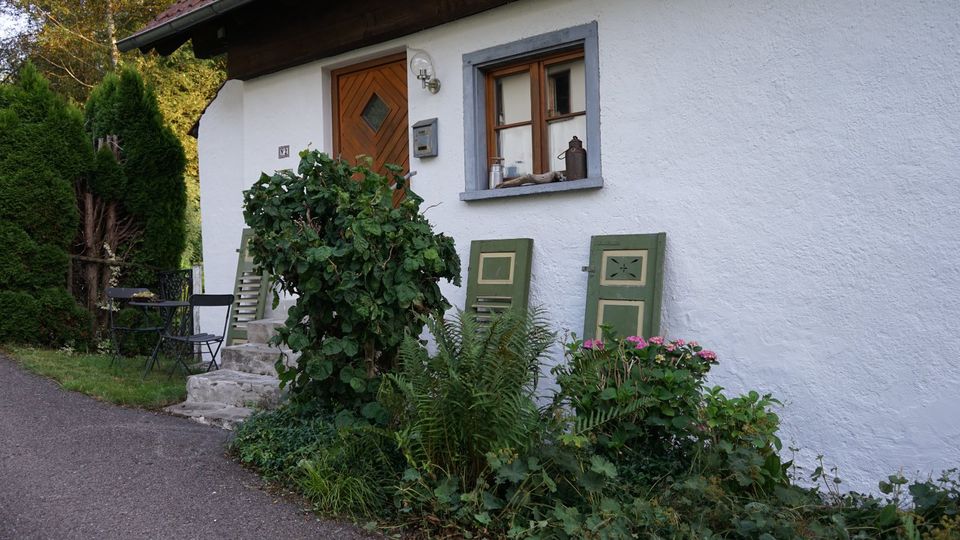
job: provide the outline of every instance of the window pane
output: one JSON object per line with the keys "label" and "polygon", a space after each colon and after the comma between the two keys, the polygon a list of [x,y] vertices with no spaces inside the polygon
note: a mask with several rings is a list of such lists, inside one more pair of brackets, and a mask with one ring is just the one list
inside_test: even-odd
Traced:
{"label": "window pane", "polygon": [[547,93],[548,97],[547,110],[548,116],[552,116],[585,111],[585,71],[583,59],[575,61],[552,65],[547,68]]}
{"label": "window pane", "polygon": [[532,126],[528,125],[499,130],[497,137],[497,146],[498,156],[504,158],[504,177],[509,178],[525,174],[531,173],[533,164],[532,139]]}
{"label": "window pane", "polygon": [[497,125],[502,125],[531,120],[531,85],[529,72],[516,74],[498,78],[495,84],[496,97]]}
{"label": "window pane", "polygon": [[548,124],[548,130],[550,165],[550,171],[562,171],[566,169],[565,160],[563,157],[558,158],[557,156],[566,150],[572,137],[576,136],[583,142],[586,150],[586,115],[581,115],[570,118],[561,120],[553,121]]}

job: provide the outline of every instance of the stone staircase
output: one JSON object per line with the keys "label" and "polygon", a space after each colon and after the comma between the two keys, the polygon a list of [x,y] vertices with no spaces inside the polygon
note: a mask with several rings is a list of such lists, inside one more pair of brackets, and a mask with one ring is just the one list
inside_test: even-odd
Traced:
{"label": "stone staircase", "polygon": [[282,352],[286,365],[295,365],[299,355],[289,350],[266,345],[283,323],[282,319],[266,319],[247,323],[247,343],[225,347],[221,350],[220,369],[191,376],[187,379],[187,398],[185,402],[165,408],[170,413],[191,418],[199,422],[231,429],[257,409],[276,407],[286,397],[279,387],[275,363]]}

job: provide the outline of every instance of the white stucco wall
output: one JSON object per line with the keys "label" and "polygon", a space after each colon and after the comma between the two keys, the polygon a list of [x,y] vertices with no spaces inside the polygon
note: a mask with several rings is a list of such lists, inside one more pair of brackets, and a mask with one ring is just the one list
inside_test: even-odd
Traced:
{"label": "white stucco wall", "polygon": [[[465,262],[471,239],[529,237],[535,240],[531,299],[546,308],[561,331],[582,327],[590,235],[667,232],[663,331],[670,336],[695,339],[718,352],[721,362],[710,380],[736,391],[754,387],[783,399],[784,443],[802,448],[802,463],[823,452],[852,489],[873,489],[879,479],[896,470],[935,472],[960,463],[960,265],[960,4],[953,0],[764,2],[527,0],[372,48],[225,87],[199,124],[206,290],[220,293],[231,289],[242,218],[239,192],[265,171],[296,166],[296,158],[276,160],[278,145],[330,149],[329,69],[407,47],[430,52],[444,86],[437,96],[422,90],[411,75],[409,120],[439,117],[439,157],[411,161],[415,185],[436,228],[452,235]],[[457,199],[464,186],[462,54],[595,19],[599,27],[602,163],[605,186],[599,190],[466,203]],[[454,305],[462,305],[465,290],[447,286],[443,290]]]}

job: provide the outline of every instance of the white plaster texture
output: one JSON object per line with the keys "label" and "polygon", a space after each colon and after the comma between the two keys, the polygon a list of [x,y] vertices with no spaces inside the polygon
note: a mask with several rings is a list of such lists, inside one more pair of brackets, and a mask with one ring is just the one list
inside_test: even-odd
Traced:
{"label": "white plaster texture", "polygon": [[[242,221],[239,194],[263,172],[296,166],[296,158],[276,160],[277,145],[330,149],[329,69],[408,47],[430,52],[443,87],[438,95],[428,94],[409,76],[409,120],[439,117],[439,157],[410,162],[418,174],[412,183],[437,229],[454,236],[465,268],[471,239],[526,237],[535,239],[531,301],[546,308],[560,331],[582,332],[590,235],[667,232],[663,333],[696,340],[718,352],[720,361],[710,381],[736,391],[758,389],[783,399],[784,443],[801,447],[801,464],[822,452],[851,489],[871,490],[880,478],[897,471],[931,473],[960,463],[960,331],[960,34],[960,3],[950,0],[902,3],[894,0],[781,2],[771,1],[525,0],[384,44],[244,82],[230,81],[200,122],[200,150],[206,290],[230,291]],[[598,22],[603,189],[465,203],[457,199],[464,186],[462,54],[594,20]],[[449,285],[442,290],[454,305],[463,305],[465,291]]]}

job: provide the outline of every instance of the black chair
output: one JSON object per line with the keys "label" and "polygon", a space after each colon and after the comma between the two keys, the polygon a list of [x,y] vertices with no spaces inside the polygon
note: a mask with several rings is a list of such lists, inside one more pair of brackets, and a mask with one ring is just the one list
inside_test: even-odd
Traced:
{"label": "black chair", "polygon": [[[189,374],[192,373],[189,367],[184,360],[184,349],[189,348],[191,357],[195,353],[202,362],[203,346],[205,346],[211,358],[206,371],[210,371],[215,366],[219,369],[216,358],[225,338],[227,326],[230,320],[231,310],[235,297],[231,294],[192,294],[188,300],[191,313],[195,308],[212,307],[226,307],[223,329],[219,335],[204,333],[190,335],[188,329],[181,327],[180,331],[176,334],[169,331],[164,332],[162,339],[173,343],[177,346],[177,351],[174,364],[170,373],[171,377],[179,365]],[[217,348],[212,348],[215,343]]]}
{"label": "black chair", "polygon": [[[193,285],[192,281],[193,273],[189,268],[184,270],[160,271],[156,273],[156,283],[159,294],[163,300],[188,302],[190,297],[193,293]],[[177,328],[189,328],[190,332],[181,332],[180,335],[186,335],[193,332],[193,315],[192,310],[185,306],[176,308],[166,314],[169,318],[168,325]]]}
{"label": "black chair", "polygon": [[[112,348],[113,352],[110,364],[111,368],[122,356],[122,344],[124,336],[129,334],[144,333],[160,334],[163,329],[163,326],[151,326],[148,322],[144,325],[122,325],[115,314],[125,305],[134,299],[134,294],[149,292],[147,288],[106,288],[106,294],[108,301],[108,314]],[[147,315],[143,312],[141,321],[148,321]]]}
{"label": "black chair", "polygon": [[192,270],[187,269],[183,270],[161,271],[156,273],[156,278],[158,290],[161,297],[165,300],[175,300],[187,302],[193,293],[192,278]]}

